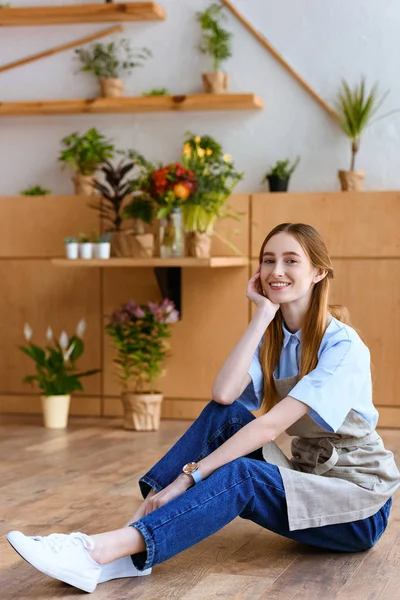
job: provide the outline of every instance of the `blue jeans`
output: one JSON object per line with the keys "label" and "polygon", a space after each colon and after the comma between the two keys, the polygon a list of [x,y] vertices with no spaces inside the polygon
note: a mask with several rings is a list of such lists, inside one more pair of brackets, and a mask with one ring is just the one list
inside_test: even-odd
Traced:
{"label": "blue jeans", "polygon": [[[265,461],[262,455],[262,449],[258,449],[250,454],[235,460],[219,468],[206,479],[190,488],[186,492],[132,524],[143,535],[146,545],[146,551],[133,555],[131,560],[139,570],[146,569],[164,561],[190,547],[218,531],[238,516],[248,519],[273,532],[294,540],[333,551],[354,552],[367,550],[377,542],[386,528],[392,502],[391,498],[375,515],[358,521],[292,531],[289,530],[285,493],[278,467]],[[256,417],[238,401],[226,406],[211,401],[185,433],[167,453],[139,482],[144,499],[151,489],[162,490],[177,478],[185,463],[200,460],[211,453],[239,430]]]}

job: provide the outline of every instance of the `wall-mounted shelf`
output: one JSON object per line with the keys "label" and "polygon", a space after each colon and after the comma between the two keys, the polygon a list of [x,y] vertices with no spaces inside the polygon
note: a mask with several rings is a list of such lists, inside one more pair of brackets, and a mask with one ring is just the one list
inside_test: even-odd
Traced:
{"label": "wall-mounted shelf", "polygon": [[100,114],[164,112],[169,111],[202,111],[257,110],[262,109],[264,105],[262,99],[253,94],[204,94],[173,96],[161,96],[83,99],[67,100],[12,102],[0,102],[0,116],[49,115],[79,114],[86,113]]}
{"label": "wall-mounted shelf", "polygon": [[51,263],[55,266],[66,267],[79,267],[83,268],[98,267],[110,268],[115,267],[128,267],[132,268],[139,267],[200,267],[217,268],[238,267],[247,266],[250,260],[246,257],[234,256],[232,257],[213,257],[205,259],[188,257],[166,259],[157,257],[153,258],[111,258],[107,260],[99,259],[84,260],[82,259],[73,260],[61,258],[57,258],[51,259]]}
{"label": "wall-mounted shelf", "polygon": [[164,9],[155,2],[134,2],[101,3],[81,5],[21,7],[17,8],[0,8],[0,26],[23,26],[68,24],[137,21],[145,21],[164,20],[166,16]]}
{"label": "wall-mounted shelf", "polygon": [[182,267],[222,268],[233,267],[246,267],[249,263],[248,257],[213,257],[206,259],[202,259],[187,257],[169,259],[159,258],[145,259],[123,258],[111,258],[107,260],[97,259],[86,260],[52,259],[51,262],[54,266],[76,268],[91,268],[95,267],[99,268],[128,267],[132,268],[139,267],[150,267],[154,269],[155,275],[163,298],[168,298],[174,302],[175,306],[182,316],[181,286],[182,278]]}

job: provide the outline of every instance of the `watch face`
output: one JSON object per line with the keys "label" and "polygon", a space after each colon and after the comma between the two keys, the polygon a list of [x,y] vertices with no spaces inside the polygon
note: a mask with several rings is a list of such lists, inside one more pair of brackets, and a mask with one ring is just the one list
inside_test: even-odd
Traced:
{"label": "watch face", "polygon": [[186,473],[191,473],[197,470],[197,464],[194,462],[190,462],[183,467],[183,471]]}

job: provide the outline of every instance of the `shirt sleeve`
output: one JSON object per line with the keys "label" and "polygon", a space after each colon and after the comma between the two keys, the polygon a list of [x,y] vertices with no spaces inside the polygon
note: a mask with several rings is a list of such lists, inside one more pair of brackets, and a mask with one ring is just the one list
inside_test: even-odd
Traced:
{"label": "shirt sleeve", "polygon": [[263,340],[261,340],[253,356],[248,372],[252,380],[242,394],[237,400],[241,402],[244,406],[250,410],[256,410],[260,408],[263,399],[264,385],[263,374],[259,357],[259,355]]}
{"label": "shirt sleeve", "polygon": [[331,345],[321,353],[316,368],[311,372],[302,378],[290,392],[290,396],[304,403],[310,407],[309,416],[316,422],[329,431],[336,432],[339,428],[354,405],[359,400],[366,378],[370,376],[369,366],[370,362],[369,350],[364,344],[360,344],[350,339],[343,339]]}

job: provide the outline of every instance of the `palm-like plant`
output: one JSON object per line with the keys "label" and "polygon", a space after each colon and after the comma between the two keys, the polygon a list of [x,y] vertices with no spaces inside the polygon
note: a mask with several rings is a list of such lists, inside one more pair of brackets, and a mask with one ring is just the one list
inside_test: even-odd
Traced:
{"label": "palm-like plant", "polygon": [[131,171],[134,166],[134,161],[126,162],[123,160],[116,166],[106,159],[102,168],[105,178],[105,184],[95,181],[92,186],[101,194],[102,198],[98,203],[89,204],[90,207],[96,209],[104,220],[108,221],[111,225],[107,231],[119,231],[123,220],[123,208],[124,202],[127,197],[133,190],[131,182],[125,179],[126,175]]}
{"label": "palm-like plant", "polygon": [[372,123],[387,116],[393,112],[387,113],[374,120],[373,119],[381,107],[390,91],[385,92],[380,98],[378,92],[378,83],[374,84],[369,92],[366,89],[365,77],[362,77],[360,83],[355,85],[352,90],[346,81],[342,79],[342,87],[339,92],[336,104],[339,119],[339,123],[342,129],[351,141],[351,163],[350,170],[354,172],[356,155],[359,150],[360,144],[361,136],[365,128]]}

